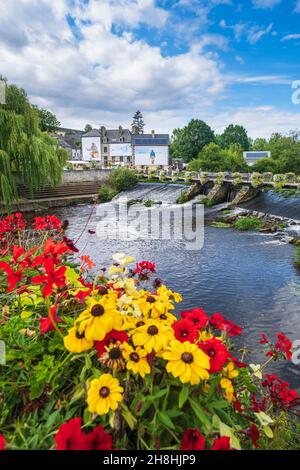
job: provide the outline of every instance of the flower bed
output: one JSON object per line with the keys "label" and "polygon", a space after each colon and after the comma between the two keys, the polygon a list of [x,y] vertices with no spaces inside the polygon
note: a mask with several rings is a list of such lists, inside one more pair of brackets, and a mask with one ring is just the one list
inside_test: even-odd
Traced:
{"label": "flower bed", "polygon": [[155,263],[143,261],[133,265],[134,259],[123,254],[114,254],[112,267],[93,273],[94,263],[87,255],[80,255],[73,242],[64,236],[66,225],[53,216],[37,217],[30,227],[19,213],[0,220],[1,339],[6,345],[6,363],[1,366],[0,399],[2,409],[0,417],[0,449],[143,449],[222,450],[270,448],[279,433],[293,436],[286,445],[296,438],[297,423],[293,419],[299,400],[295,391],[273,374],[263,374],[273,360],[291,360],[291,343],[285,335],[278,332],[276,342],[272,343],[263,335],[261,342],[266,348],[266,362],[262,366],[245,364],[244,357],[237,357],[234,351],[234,337],[242,333],[242,328],[226,319],[218,312],[210,317],[199,307],[181,313],[179,320],[174,314],[175,304],[181,301],[181,296],[165,286],[157,276]]}

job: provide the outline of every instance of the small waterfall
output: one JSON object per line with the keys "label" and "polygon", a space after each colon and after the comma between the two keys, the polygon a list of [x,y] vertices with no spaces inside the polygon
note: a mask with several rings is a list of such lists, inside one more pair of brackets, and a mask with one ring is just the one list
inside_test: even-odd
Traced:
{"label": "small waterfall", "polygon": [[137,185],[130,189],[119,194],[114,200],[125,197],[129,200],[135,200],[141,202],[150,201],[158,203],[159,202],[172,204],[176,203],[177,198],[180,196],[181,192],[186,190],[188,188],[181,184],[159,183],[138,183]]}
{"label": "small waterfall", "polygon": [[266,213],[266,214],[278,216],[291,219],[300,220],[300,196],[294,195],[295,196],[284,197],[282,193],[271,190],[267,191],[263,191],[254,199],[241,205],[241,207],[251,210]]}

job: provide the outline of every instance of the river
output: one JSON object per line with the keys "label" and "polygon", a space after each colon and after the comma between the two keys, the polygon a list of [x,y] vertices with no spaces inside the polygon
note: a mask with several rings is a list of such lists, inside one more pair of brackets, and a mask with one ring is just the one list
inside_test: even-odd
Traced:
{"label": "river", "polygon": [[[244,334],[237,341],[239,346],[246,346],[251,352],[247,359],[251,363],[259,363],[265,360],[259,340],[262,332],[272,339],[277,331],[282,331],[293,340],[300,339],[300,276],[292,265],[296,250],[292,245],[284,244],[277,240],[272,235],[253,232],[238,232],[233,229],[220,229],[205,225],[204,232],[204,247],[198,251],[188,251],[181,240],[151,240],[133,241],[99,240],[94,232],[98,219],[92,205],[80,205],[55,210],[56,215],[69,221],[68,236],[75,240],[80,236],[78,243],[80,254],[89,254],[99,269],[110,264],[112,254],[116,252],[125,252],[141,260],[156,261],[157,273],[171,289],[180,292],[183,296],[183,300],[176,312],[198,306],[203,308],[210,314],[219,311],[226,317],[244,327]],[[300,383],[300,367],[290,363],[274,363],[271,367],[293,386],[299,389]],[[161,189],[167,196],[167,201],[172,204],[182,189],[175,184],[174,193],[162,185]],[[147,187],[150,193],[141,198],[145,200],[153,199],[154,195],[158,199],[157,189]],[[141,197],[140,188],[131,191],[128,197],[133,199]],[[265,212],[269,208],[264,206]]]}

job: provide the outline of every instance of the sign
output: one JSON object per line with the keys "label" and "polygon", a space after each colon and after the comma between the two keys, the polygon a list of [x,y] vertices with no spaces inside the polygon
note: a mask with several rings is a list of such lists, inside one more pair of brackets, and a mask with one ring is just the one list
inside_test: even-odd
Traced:
{"label": "sign", "polygon": [[169,163],[169,146],[135,146],[135,166],[167,166]]}
{"label": "sign", "polygon": [[110,144],[110,156],[112,157],[127,156],[131,156],[132,151],[131,150],[131,144],[129,143],[120,143],[116,144]]}
{"label": "sign", "polygon": [[83,137],[82,140],[82,157],[83,161],[100,161],[101,159],[101,146],[100,137]]}

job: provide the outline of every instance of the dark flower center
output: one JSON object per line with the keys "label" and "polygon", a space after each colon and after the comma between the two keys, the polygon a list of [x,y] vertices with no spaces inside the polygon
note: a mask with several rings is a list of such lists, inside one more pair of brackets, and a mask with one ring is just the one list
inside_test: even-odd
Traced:
{"label": "dark flower center", "polygon": [[215,350],[214,349],[210,349],[209,351],[209,355],[210,357],[214,357],[216,354]]}
{"label": "dark flower center", "polygon": [[139,363],[139,359],[140,359],[137,353],[134,352],[130,354],[130,358],[132,361],[137,363],[138,361]]}
{"label": "dark flower center", "polygon": [[99,392],[100,397],[105,398],[107,398],[110,392],[109,388],[105,386],[101,388]]}
{"label": "dark flower center", "polygon": [[151,303],[155,303],[155,298],[154,297],[150,295],[151,296],[148,296],[146,300],[147,300],[147,302]]}
{"label": "dark flower center", "polygon": [[154,325],[152,325],[148,328],[147,333],[152,336],[159,334],[158,333],[158,328]]}
{"label": "dark flower center", "polygon": [[166,318],[168,317],[164,314],[160,315],[160,318],[164,320],[168,319]]}
{"label": "dark flower center", "polygon": [[184,353],[183,353],[181,357],[182,361],[188,364],[191,364],[193,361],[193,355],[190,353],[186,352]]}
{"label": "dark flower center", "polygon": [[77,339],[83,339],[85,337],[85,333],[83,332],[81,333],[78,331],[77,330],[75,335]]}
{"label": "dark flower center", "polygon": [[146,324],[145,323],[144,321],[140,321],[136,323],[136,326],[137,328],[142,326]]}
{"label": "dark flower center", "polygon": [[188,330],[182,330],[181,333],[181,337],[185,338],[188,337]]}
{"label": "dark flower center", "polygon": [[92,316],[97,317],[102,316],[104,313],[104,307],[100,304],[96,304],[92,307],[91,312]]}
{"label": "dark flower center", "polygon": [[101,295],[106,295],[108,293],[108,289],[104,286],[100,286],[98,289],[98,293]]}
{"label": "dark flower center", "polygon": [[199,323],[199,319],[197,318],[193,318],[192,320],[195,325],[197,325]]}
{"label": "dark flower center", "polygon": [[120,359],[121,357],[121,352],[119,348],[117,347],[115,347],[109,350],[109,358],[115,360]]}

